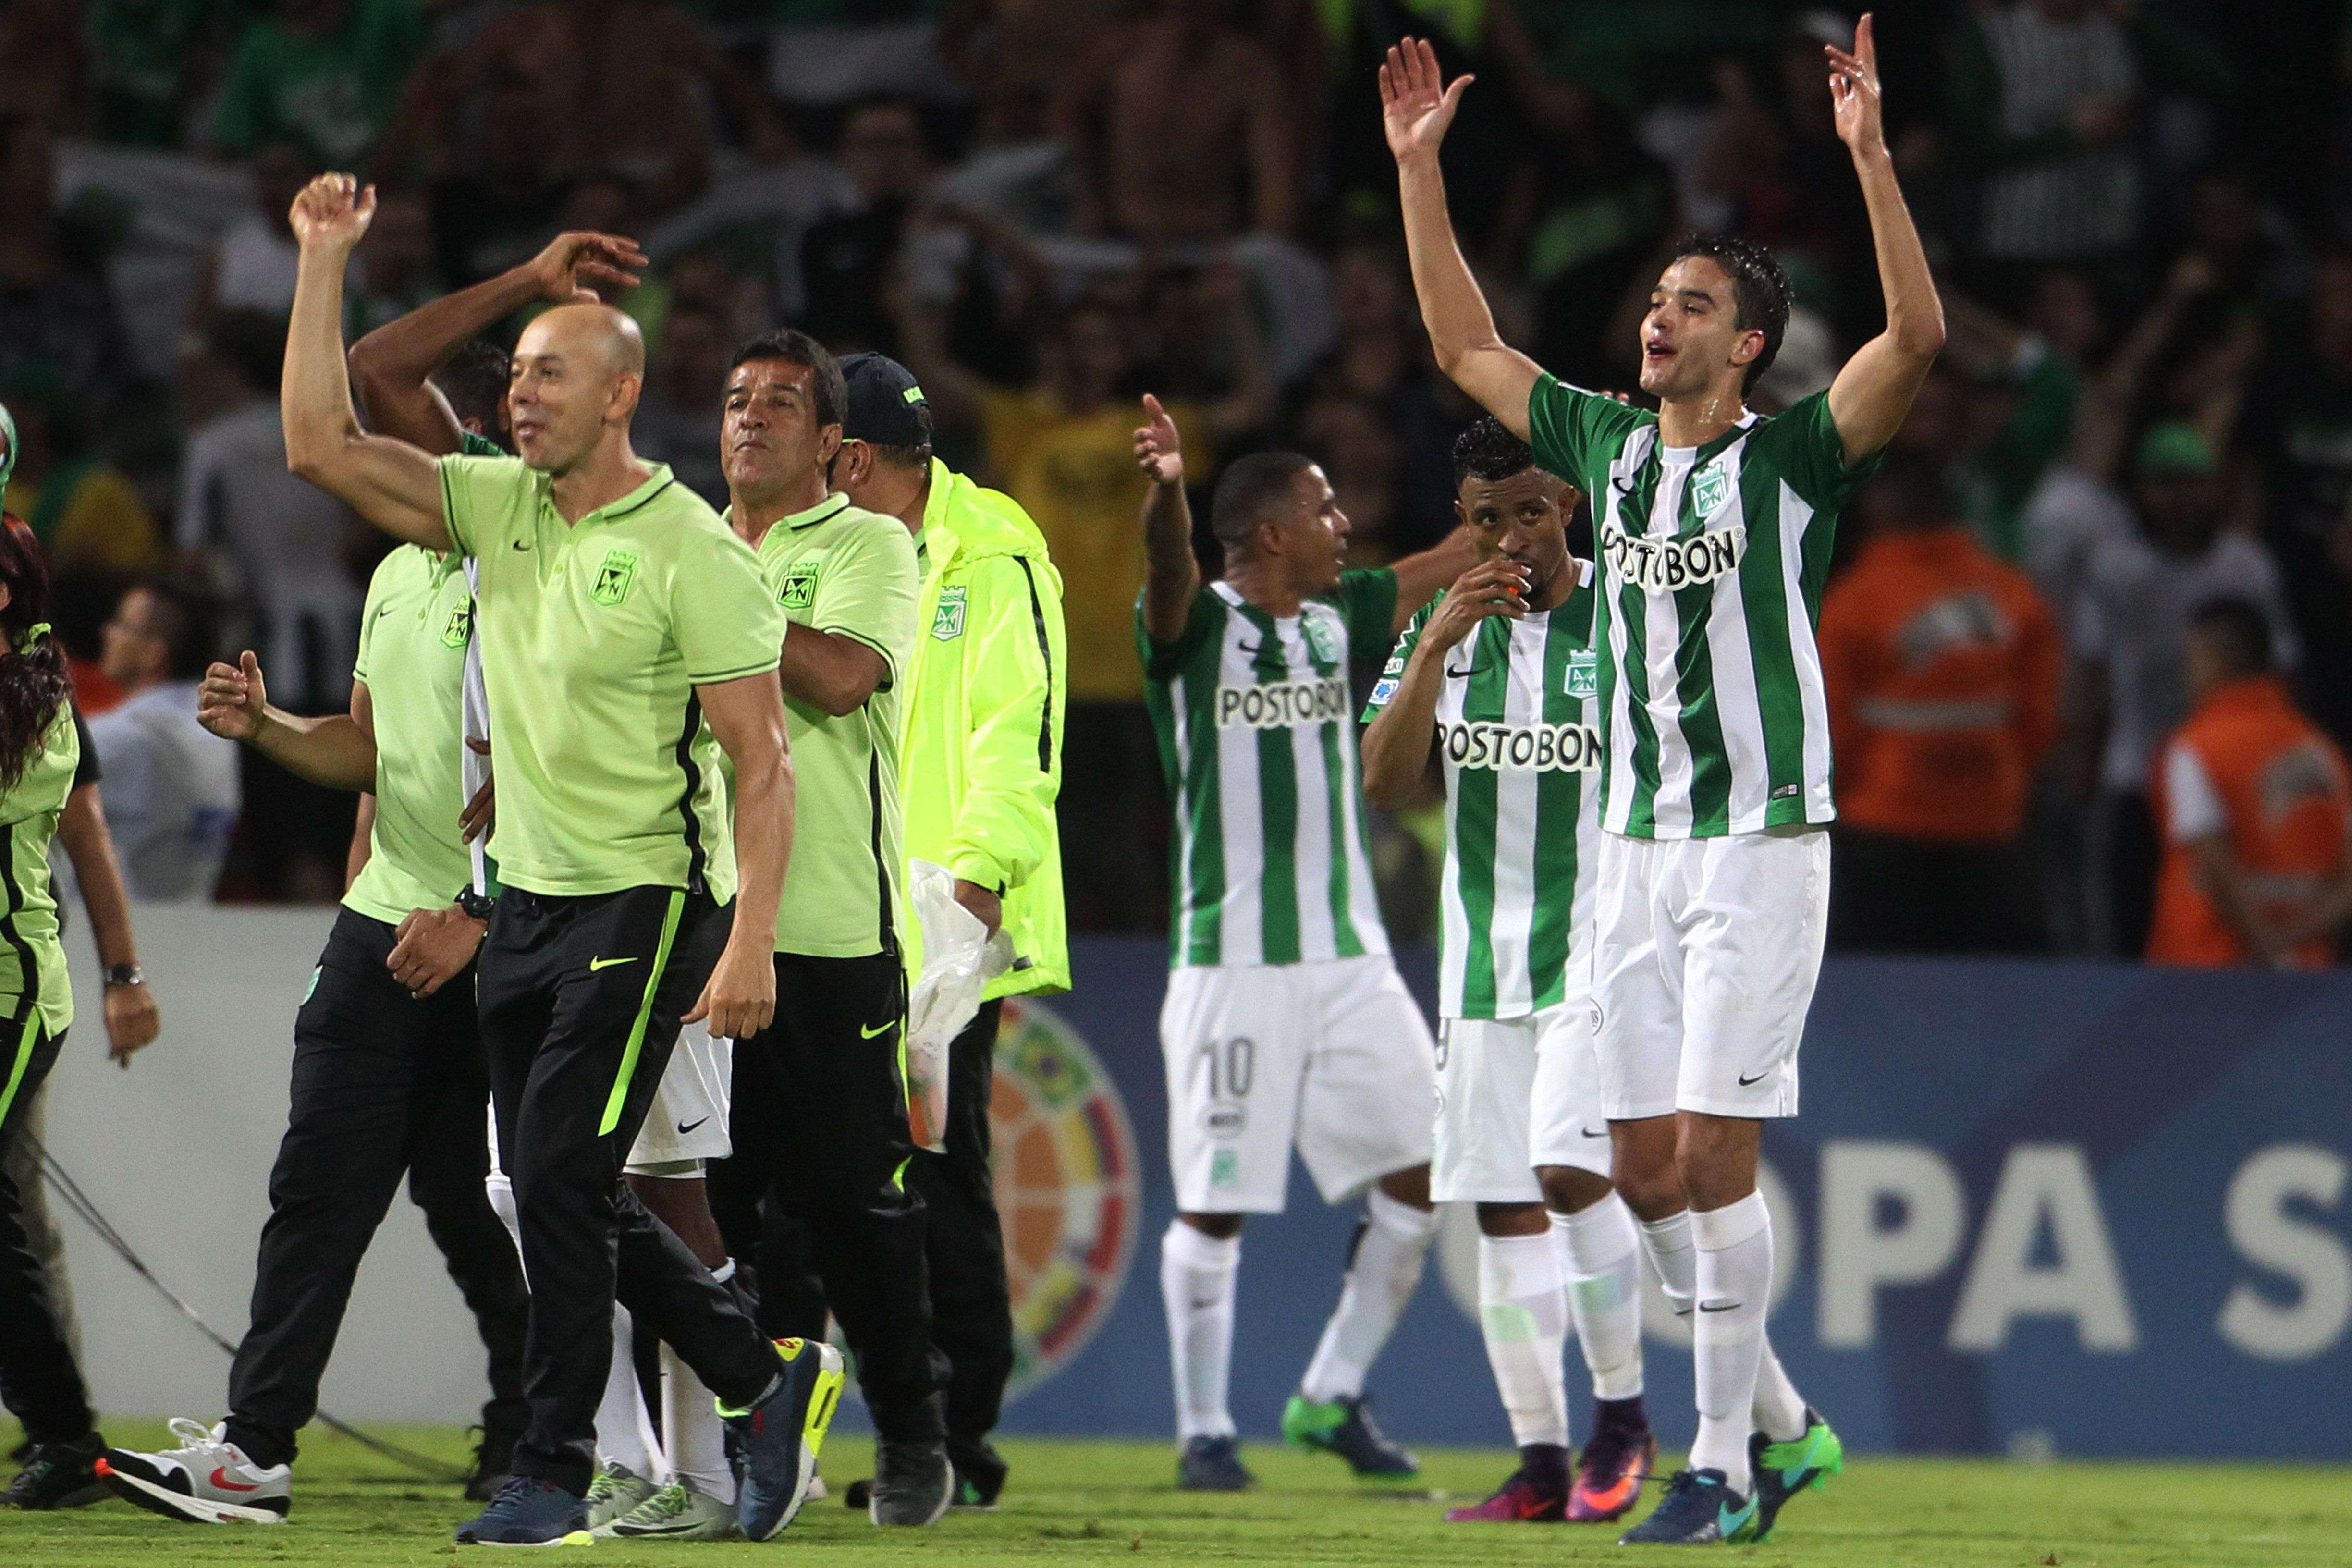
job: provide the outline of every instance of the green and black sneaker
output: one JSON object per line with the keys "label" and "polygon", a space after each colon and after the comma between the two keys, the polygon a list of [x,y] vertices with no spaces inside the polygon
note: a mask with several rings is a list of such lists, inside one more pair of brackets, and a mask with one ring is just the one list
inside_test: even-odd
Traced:
{"label": "green and black sneaker", "polygon": [[1750,1438],[1750,1461],[1754,1478],[1758,1514],[1750,1540],[1760,1541],[1769,1534],[1780,1509],[1801,1490],[1824,1486],[1829,1477],[1841,1473],[1843,1467],[1843,1445],[1832,1427],[1809,1405],[1805,1412],[1806,1431],[1788,1442],[1770,1443],[1760,1431]]}
{"label": "green and black sneaker", "polygon": [[0,1494],[0,1506],[34,1511],[79,1508],[109,1497],[107,1483],[95,1473],[94,1463],[107,1451],[103,1438],[94,1432],[78,1440],[30,1446],[22,1468]]}
{"label": "green and black sneaker", "polygon": [[1328,1402],[1310,1401],[1302,1394],[1293,1394],[1281,1418],[1283,1437],[1293,1447],[1334,1454],[1347,1461],[1356,1476],[1375,1479],[1406,1479],[1419,1474],[1416,1457],[1387,1439],[1373,1421],[1366,1399],[1343,1397]]}

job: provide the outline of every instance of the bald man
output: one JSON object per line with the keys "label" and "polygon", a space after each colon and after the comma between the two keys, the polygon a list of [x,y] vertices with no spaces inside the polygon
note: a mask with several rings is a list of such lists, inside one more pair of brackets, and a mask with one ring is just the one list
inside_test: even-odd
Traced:
{"label": "bald man", "polygon": [[[662,466],[637,459],[628,436],[643,380],[643,341],[628,318],[599,303],[563,304],[533,320],[517,344],[509,405],[518,458],[441,457],[361,428],[352,407],[340,333],[343,268],[374,212],[373,192],[331,174],[307,187],[291,214],[302,257],[280,395],[289,466],[397,538],[475,560],[477,630],[499,766],[499,810],[491,847],[505,889],[489,908],[478,961],[481,1029],[532,1305],[524,1380],[531,1412],[509,1485],[456,1536],[459,1542],[547,1544],[585,1529],[596,1410],[611,1358],[614,1294],[711,1387],[735,1426],[746,1466],[736,1518],[751,1539],[772,1537],[798,1510],[843,1374],[838,1352],[796,1340],[764,1342],[730,1294],[617,1180],[683,1021],[730,1038],[755,1034],[772,1020],[777,907],[790,842],[793,792],[776,671],[785,623],[750,549]],[[722,752],[734,775],[731,832]],[[184,1466],[212,1465],[217,1439]]]}

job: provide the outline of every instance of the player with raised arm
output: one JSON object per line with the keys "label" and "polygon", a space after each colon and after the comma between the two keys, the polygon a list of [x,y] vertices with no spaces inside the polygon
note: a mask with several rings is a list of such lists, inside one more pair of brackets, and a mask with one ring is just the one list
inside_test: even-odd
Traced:
{"label": "player with raised arm", "polygon": [[[1480,561],[1414,615],[1370,696],[1362,746],[1366,797],[1386,810],[1404,805],[1423,784],[1435,743],[1446,784],[1438,1086],[1432,1198],[1477,1205],[1480,1324],[1522,1464],[1492,1498],[1448,1514],[1449,1521],[1614,1521],[1633,1508],[1656,1453],[1642,1399],[1638,1241],[1633,1216],[1610,1186],[1611,1147],[1591,1028],[1591,868],[1600,748],[1591,711],[1595,685],[1592,566],[1570,555],[1564,528],[1576,494],[1537,465],[1528,446],[1486,416],[1455,442],[1456,509]],[[1571,1317],[1595,1390],[1596,1426],[1570,1481],[1562,1345]]]}
{"label": "player with raised arm", "polygon": [[1428,1191],[1434,1043],[1390,959],[1367,856],[1349,676],[1352,648],[1392,640],[1407,615],[1469,562],[1459,538],[1378,571],[1342,571],[1349,524],[1320,467],[1295,452],[1254,453],[1232,463],[1215,489],[1212,525],[1225,551],[1224,578],[1204,586],[1196,565],[1177,426],[1149,395],[1135,452],[1151,484],[1143,512],[1149,569],[1137,613],[1137,636],[1174,816],[1172,972],[1160,1022],[1178,1215],[1163,1237],[1161,1267],[1181,1445],[1178,1485],[1190,1489],[1239,1490],[1254,1481],[1240,1461],[1227,1394],[1235,1281],[1244,1214],[1281,1212],[1294,1145],[1328,1203],[1364,1195],[1367,1205],[1336,1310],[1283,1421],[1290,1442],[1339,1454],[1360,1475],[1411,1476],[1416,1462],[1377,1432],[1364,1408],[1362,1384],[1417,1282],[1436,1223]]}
{"label": "player with raised arm", "polygon": [[768,1346],[726,1289],[616,1179],[683,1022],[708,1019],[713,1035],[750,1036],[773,1016],[776,911],[792,836],[792,781],[776,670],[785,625],[750,549],[661,466],[640,462],[628,443],[645,360],[635,324],[603,303],[563,303],[531,321],[518,342],[509,405],[519,458],[440,457],[359,426],[339,332],[343,268],[373,213],[373,191],[328,174],[305,188],[291,215],[301,254],[280,399],[289,466],[400,539],[474,557],[484,678],[500,775],[493,847],[503,882],[478,958],[481,1025],[532,1301],[526,1377],[532,1412],[509,1481],[457,1541],[542,1545],[586,1530],[596,1409],[609,1363],[614,1294],[671,1346],[727,1405],[745,1454],[737,1519],[751,1539],[770,1538],[798,1512],[842,1380],[839,1352],[793,1339]]}
{"label": "player with raised arm", "polygon": [[1766,252],[1737,238],[1686,241],[1663,273],[1641,325],[1641,388],[1659,401],[1654,416],[1563,384],[1503,342],[1451,231],[1437,151],[1470,79],[1444,83],[1428,44],[1406,39],[1381,68],[1385,132],[1398,164],[1406,237],[1423,315],[1441,369],[1594,502],[1600,584],[1594,633],[1603,753],[1595,903],[1595,1012],[1604,1102],[1612,1125],[1615,1184],[1642,1221],[1646,1248],[1679,1311],[1693,1302],[1699,1429],[1687,1467],[1627,1542],[1692,1542],[1761,1538],[1788,1498],[1840,1467],[1838,1439],[1791,1388],[1765,1340],[1773,1238],[1756,1175],[1762,1120],[1797,1112],[1796,1054],[1826,934],[1831,794],[1829,720],[1813,633],[1837,516],[1900,424],[1944,340],[1942,311],[1885,145],[1872,22],[1863,18],[1852,49],[1826,49],[1836,130],[1850,149],[1872,225],[1888,325],[1844,364],[1831,387],[1768,419],[1746,410],[1744,392],[1773,359],[1788,318],[1788,282]]}

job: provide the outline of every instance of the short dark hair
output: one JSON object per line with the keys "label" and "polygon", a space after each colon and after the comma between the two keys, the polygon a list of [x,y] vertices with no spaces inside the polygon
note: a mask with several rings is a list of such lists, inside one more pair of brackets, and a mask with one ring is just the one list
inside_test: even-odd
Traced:
{"label": "short dark hair", "polygon": [[1756,330],[1764,333],[1764,346],[1759,356],[1746,367],[1742,391],[1754,384],[1776,359],[1791,313],[1791,287],[1787,275],[1766,247],[1742,237],[1693,232],[1677,241],[1668,264],[1693,257],[1709,259],[1724,270],[1734,287],[1735,327],[1741,331]]}
{"label": "short dark hair", "polygon": [[1229,464],[1213,490],[1211,510],[1212,532],[1228,548],[1244,543],[1270,508],[1289,496],[1298,476],[1316,465],[1311,458],[1296,451],[1279,450],[1248,454]]}
{"label": "short dark hair", "polygon": [[2211,638],[2234,675],[2253,675],[2267,672],[2275,666],[2272,626],[2261,608],[2247,599],[2232,596],[2219,596],[2202,602],[2190,613],[2190,628]]}
{"label": "short dark hair", "polygon": [[217,622],[209,600],[174,578],[149,574],[135,579],[125,592],[144,591],[152,597],[156,611],[150,632],[166,647],[167,677],[177,681],[201,678],[215,656],[218,632]]}
{"label": "short dark hair", "polygon": [[1453,478],[1457,489],[1465,479],[1475,478],[1490,482],[1503,480],[1537,465],[1533,447],[1511,433],[1497,418],[1488,414],[1477,419],[1458,436],[1452,448]]}
{"label": "short dark hair", "polygon": [[475,338],[460,345],[431,376],[432,383],[439,389],[460,421],[477,421],[482,436],[502,446],[500,411],[506,400],[511,377],[511,357],[505,350],[484,339]]}
{"label": "short dark hair", "polygon": [[817,340],[802,331],[788,328],[775,330],[749,341],[737,350],[729,366],[730,373],[747,363],[772,360],[806,366],[812,373],[811,379],[818,426],[844,424],[847,403],[846,386],[837,358]]}

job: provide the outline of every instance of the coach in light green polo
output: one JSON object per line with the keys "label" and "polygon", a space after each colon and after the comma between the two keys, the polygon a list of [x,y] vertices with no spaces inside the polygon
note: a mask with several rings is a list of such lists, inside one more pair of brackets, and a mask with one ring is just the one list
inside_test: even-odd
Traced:
{"label": "coach in light green polo", "polygon": [[[775,1022],[736,1046],[732,1126],[735,1158],[715,1176],[714,1197],[738,1257],[758,1247],[757,1200],[767,1194],[804,1226],[815,1271],[854,1355],[877,1435],[877,1472],[869,1515],[877,1525],[929,1525],[949,1506],[950,1479],[930,1336],[924,1205],[901,1180],[912,1152],[903,1067],[905,973],[897,908],[899,864],[899,704],[913,651],[919,580],[915,547],[903,525],[827,490],[841,443],[845,385],[835,357],[804,333],[783,330],[739,350],[724,392],[720,443],[734,531],[756,549],[770,592],[790,623],[779,667],[796,774],[795,847],[777,929]],[[821,1308],[810,1324],[770,1321],[771,1331],[823,1332]]]}
{"label": "coach in light green polo", "polygon": [[343,267],[373,213],[373,194],[331,174],[305,188],[291,215],[301,251],[280,403],[289,467],[399,538],[475,559],[477,630],[499,766],[499,819],[492,843],[503,882],[478,962],[481,1023],[531,1301],[525,1380],[532,1409],[508,1487],[456,1534],[459,1543],[551,1544],[586,1528],[596,1411],[609,1370],[615,1285],[639,1323],[671,1346],[740,1424],[740,1525],[752,1539],[769,1539],[795,1514],[841,1379],[839,1353],[824,1345],[768,1346],[722,1285],[617,1180],[683,1021],[706,1016],[715,1036],[755,1035],[773,1016],[775,916],[791,841],[791,778],[776,669],[785,626],[751,550],[663,467],[639,461],[628,442],[645,363],[635,323],[602,304],[562,304],[530,321],[517,342],[508,401],[519,458],[443,457],[359,427],[338,332]]}

